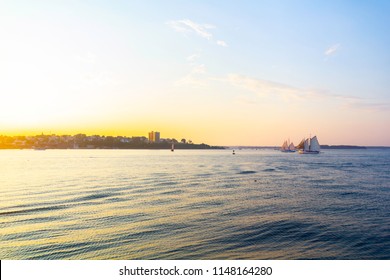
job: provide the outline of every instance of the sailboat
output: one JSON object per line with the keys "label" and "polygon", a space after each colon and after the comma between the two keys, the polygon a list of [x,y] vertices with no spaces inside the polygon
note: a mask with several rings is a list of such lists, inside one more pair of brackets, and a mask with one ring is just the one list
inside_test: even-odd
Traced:
{"label": "sailboat", "polygon": [[[316,136],[313,136],[315,137],[305,139],[301,141],[301,142],[298,146],[298,148],[302,148],[299,151],[300,154],[318,154],[320,151],[320,145]],[[302,146],[303,143],[303,148]]]}
{"label": "sailboat", "polygon": [[171,150],[173,153],[174,149],[174,143],[172,143]]}
{"label": "sailboat", "polygon": [[282,145],[280,150],[283,152],[295,152],[296,150],[296,149],[293,143],[291,142],[289,145],[287,141],[284,141],[283,145]]}

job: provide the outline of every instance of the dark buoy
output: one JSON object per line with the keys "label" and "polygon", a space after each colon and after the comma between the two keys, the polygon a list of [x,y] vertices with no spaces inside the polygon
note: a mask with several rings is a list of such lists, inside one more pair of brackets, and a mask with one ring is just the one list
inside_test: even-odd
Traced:
{"label": "dark buoy", "polygon": [[232,154],[235,155],[235,150],[233,150]]}

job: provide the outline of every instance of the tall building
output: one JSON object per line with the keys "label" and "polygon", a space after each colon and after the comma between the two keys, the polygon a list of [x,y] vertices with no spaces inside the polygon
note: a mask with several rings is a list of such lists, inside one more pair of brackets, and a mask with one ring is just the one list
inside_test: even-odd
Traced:
{"label": "tall building", "polygon": [[160,132],[156,132],[152,131],[150,132],[149,133],[149,142],[151,143],[160,142]]}
{"label": "tall building", "polygon": [[156,142],[160,142],[160,132],[155,132],[155,140]]}

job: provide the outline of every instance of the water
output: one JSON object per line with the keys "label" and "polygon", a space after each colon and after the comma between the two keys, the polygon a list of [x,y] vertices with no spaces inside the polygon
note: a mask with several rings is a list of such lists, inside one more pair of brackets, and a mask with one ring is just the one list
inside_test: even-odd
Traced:
{"label": "water", "polygon": [[173,153],[165,150],[0,150],[0,259],[390,259],[390,149],[370,149],[366,150],[326,150],[318,155],[301,155],[268,150],[236,150],[236,155],[232,155],[230,150],[177,150]]}

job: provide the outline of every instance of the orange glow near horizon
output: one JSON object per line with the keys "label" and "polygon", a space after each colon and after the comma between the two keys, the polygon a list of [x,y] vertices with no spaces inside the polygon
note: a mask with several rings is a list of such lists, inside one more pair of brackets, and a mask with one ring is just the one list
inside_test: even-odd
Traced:
{"label": "orange glow near horizon", "polygon": [[292,132],[288,135],[276,130],[272,133],[266,133],[266,130],[252,131],[249,130],[243,133],[236,135],[231,135],[229,129],[221,127],[217,128],[211,133],[206,131],[204,134],[201,130],[191,130],[191,128],[175,130],[174,128],[164,127],[158,128],[149,126],[149,129],[140,127],[132,129],[126,126],[106,128],[91,127],[87,128],[71,129],[59,129],[55,130],[50,128],[44,129],[21,129],[4,131],[0,132],[0,135],[13,136],[34,136],[42,134],[47,135],[74,135],[79,134],[109,136],[122,136],[126,137],[141,136],[148,137],[148,132],[153,131],[159,131],[161,134],[161,138],[174,138],[178,140],[184,138],[198,144],[205,143],[210,145],[233,146],[279,146],[283,141],[288,139],[296,144],[302,139],[311,136],[317,135],[321,144],[336,145],[382,146],[386,146],[386,144],[370,144],[370,140],[373,135],[379,138],[386,137],[386,130],[381,134],[374,135],[375,131],[369,131],[366,137],[358,141],[347,131],[339,131],[339,134],[335,136],[330,134],[322,133],[303,133],[301,134]]}

